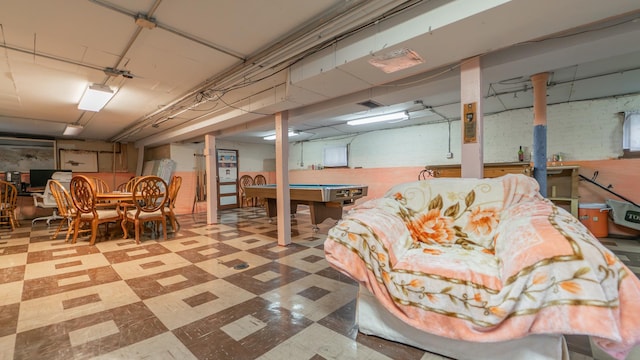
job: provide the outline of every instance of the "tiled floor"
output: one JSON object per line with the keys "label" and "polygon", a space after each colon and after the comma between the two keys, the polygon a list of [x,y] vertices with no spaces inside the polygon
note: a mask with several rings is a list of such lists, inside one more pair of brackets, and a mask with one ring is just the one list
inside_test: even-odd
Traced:
{"label": "tiled floor", "polygon": [[[48,228],[41,221],[32,228],[27,221],[15,232],[0,230],[0,359],[392,359],[439,359],[443,357],[407,346],[358,333],[354,319],[357,286],[348,278],[331,269],[324,259],[323,244],[327,231],[336,222],[328,220],[321,224],[319,233],[313,233],[307,211],[300,211],[292,224],[293,242],[289,247],[277,247],[276,225],[268,222],[261,208],[246,208],[220,212],[220,224],[206,225],[204,215],[180,216],[181,230],[166,241],[156,241],[148,233],[140,246],[131,239],[102,239],[93,246],[82,240],[73,245],[64,242],[64,236],[49,240],[55,227]],[[605,239],[605,243],[630,265],[636,274],[640,273],[640,241]],[[591,359],[591,349],[585,336],[568,337],[572,359]]]}

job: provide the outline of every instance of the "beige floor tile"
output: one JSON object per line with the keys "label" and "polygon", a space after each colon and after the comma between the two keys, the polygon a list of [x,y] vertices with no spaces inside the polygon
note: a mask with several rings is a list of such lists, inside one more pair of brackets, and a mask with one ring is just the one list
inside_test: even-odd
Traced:
{"label": "beige floor tile", "polygon": [[387,360],[390,358],[367,347],[324,327],[317,324],[313,324],[297,334],[263,355],[258,359],[267,360],[298,359],[312,359],[316,354],[325,359],[348,360],[356,359]]}
{"label": "beige floor tile", "polygon": [[[25,273],[25,279],[33,279],[52,275],[53,274],[62,274],[111,265],[102,253],[98,253],[73,257],[68,257],[47,261],[29,264],[26,266]],[[65,264],[73,264],[73,266],[65,266]]]}
{"label": "beige floor tile", "polygon": [[248,336],[265,327],[266,327],[266,323],[250,315],[247,315],[239,319],[223,326],[220,329],[236,341],[239,341]]}
{"label": "beige floor tile", "polygon": [[27,262],[27,253],[21,253],[17,254],[3,255],[0,258],[0,268],[5,268],[17,266],[21,265],[25,265]]}
{"label": "beige floor tile", "polygon": [[16,303],[20,303],[23,287],[24,281],[16,281],[14,282],[0,284],[0,306]]}
{"label": "beige floor tile", "polygon": [[[26,236],[21,238],[14,238],[8,239],[5,243],[4,241],[0,241],[0,250],[6,247],[12,246],[25,245],[31,246],[34,244],[30,244],[30,240],[29,233],[26,233]],[[0,239],[2,239],[1,235],[0,234]]]}
{"label": "beige floor tile", "polygon": [[205,245],[217,244],[221,241],[205,236],[199,235],[197,236],[187,237],[174,241],[160,242],[161,245],[173,252],[177,252],[192,249],[201,247]]}
{"label": "beige floor tile", "polygon": [[[324,253],[322,250],[314,248],[309,248],[309,249],[302,251],[296,253],[282,258],[278,260],[278,262],[287,265],[312,273],[315,273],[326,268],[330,266],[324,258]],[[308,258],[319,259],[316,261],[309,261],[304,259]]]}
{"label": "beige floor tile", "polygon": [[[125,280],[142,276],[146,276],[190,265],[191,263],[180,256],[172,253],[165,254],[141,258],[122,263],[112,264],[113,269]],[[145,268],[145,264],[153,263],[160,262],[158,266],[149,267]]]}
{"label": "beige floor tile", "polygon": [[274,239],[270,237],[264,235],[258,234],[253,234],[249,236],[240,237],[232,240],[225,241],[225,244],[232,246],[236,248],[244,251],[248,250],[273,243]]}
{"label": "beige floor tile", "polygon": [[[20,332],[68,320],[140,301],[140,299],[129,287],[124,281],[119,281],[106,284],[75,290],[22,302],[20,307],[18,327],[18,331]],[[65,301],[87,296],[93,296],[98,300],[83,305],[71,307],[65,309]]]}
{"label": "beige floor tile", "polygon": [[14,350],[15,346],[16,334],[12,334],[4,337],[0,337],[0,360],[10,360],[14,358]]}
{"label": "beige floor tile", "polygon": [[[163,323],[168,329],[175,329],[243,302],[255,297],[255,295],[224,280],[219,279],[213,281],[201,284],[167,294],[144,300],[144,302],[147,306]],[[216,298],[196,306],[192,306],[184,300],[205,293],[212,293]]]}
{"label": "beige floor tile", "polygon": [[118,326],[113,320],[109,320],[104,322],[69,332],[68,334],[71,346],[77,346],[85,344],[95,340],[97,340],[107,336],[117,334],[120,332]]}

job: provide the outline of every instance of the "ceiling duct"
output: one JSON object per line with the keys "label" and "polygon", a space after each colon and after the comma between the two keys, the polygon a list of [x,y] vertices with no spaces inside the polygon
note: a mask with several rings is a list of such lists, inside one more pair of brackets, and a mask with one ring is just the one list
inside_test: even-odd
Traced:
{"label": "ceiling duct", "polygon": [[110,67],[106,67],[103,71],[105,75],[113,77],[122,76],[129,79],[133,78],[134,76],[130,71],[126,70],[122,70],[116,69]]}
{"label": "ceiling duct", "polygon": [[374,109],[380,107],[384,106],[383,105],[375,101],[371,100],[367,100],[356,104],[361,105],[370,109]]}

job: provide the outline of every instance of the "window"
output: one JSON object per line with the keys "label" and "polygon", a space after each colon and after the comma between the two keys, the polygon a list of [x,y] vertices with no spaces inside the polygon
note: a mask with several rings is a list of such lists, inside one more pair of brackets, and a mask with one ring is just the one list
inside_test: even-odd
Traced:
{"label": "window", "polygon": [[640,112],[626,112],[624,121],[623,126],[623,151],[624,153],[623,157],[628,158],[636,158],[640,157]]}
{"label": "window", "polygon": [[348,145],[341,145],[343,146],[329,147],[324,148],[324,156],[323,167],[348,167]]}

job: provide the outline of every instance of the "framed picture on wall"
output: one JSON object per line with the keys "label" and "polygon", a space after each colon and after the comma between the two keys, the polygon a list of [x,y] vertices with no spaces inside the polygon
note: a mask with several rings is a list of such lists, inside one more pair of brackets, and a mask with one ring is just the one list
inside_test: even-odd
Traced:
{"label": "framed picture on wall", "polygon": [[76,150],[60,149],[59,153],[60,163],[60,169],[65,170],[71,170],[74,172],[98,172],[98,152],[94,151],[84,151]]}

